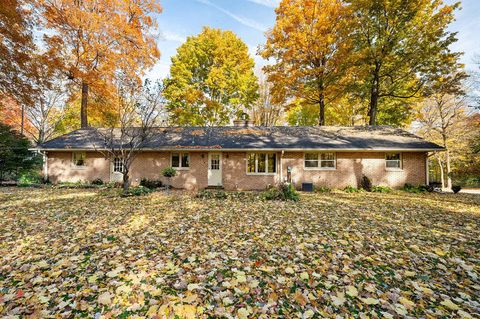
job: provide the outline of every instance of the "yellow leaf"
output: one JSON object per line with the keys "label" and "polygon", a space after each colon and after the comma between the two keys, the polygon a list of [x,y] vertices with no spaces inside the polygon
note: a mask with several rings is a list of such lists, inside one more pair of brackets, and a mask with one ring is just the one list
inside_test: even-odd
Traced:
{"label": "yellow leaf", "polygon": [[352,297],[353,297],[353,298],[358,296],[358,291],[356,287],[352,286],[348,286],[347,289],[347,294]]}
{"label": "yellow leaf", "polygon": [[451,310],[458,310],[459,308],[458,306],[449,299],[446,299],[442,301],[441,304],[442,305],[446,307]]}

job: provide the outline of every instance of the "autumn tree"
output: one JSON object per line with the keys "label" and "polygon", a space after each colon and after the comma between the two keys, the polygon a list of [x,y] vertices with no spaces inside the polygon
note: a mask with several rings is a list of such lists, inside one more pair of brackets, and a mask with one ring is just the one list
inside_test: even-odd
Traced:
{"label": "autumn tree", "polygon": [[196,36],[188,37],[186,42],[177,49],[177,53],[172,59],[170,70],[170,77],[165,80],[165,96],[168,101],[167,107],[170,120],[173,124],[182,125],[198,125],[202,126],[221,125],[229,123],[231,119],[250,109],[257,98],[257,79],[253,72],[254,62],[249,55],[247,45],[231,31],[224,31],[206,27]]}
{"label": "autumn tree", "polygon": [[33,28],[34,16],[30,5],[28,7],[28,1],[20,0],[2,0],[0,7],[0,104],[9,103],[11,98],[21,106],[32,101],[33,95],[33,90],[30,79],[35,76],[35,70],[32,57],[36,48],[33,39],[32,26]]}
{"label": "autumn tree", "polygon": [[444,172],[446,172],[446,185],[449,190],[452,186],[452,172],[451,163],[452,153],[457,156],[463,152],[467,147],[467,141],[464,137],[467,133],[465,129],[467,105],[465,96],[459,95],[455,95],[445,92],[440,92],[433,95],[423,102],[423,105],[418,114],[418,122],[420,126],[418,129],[419,133],[424,137],[439,144],[445,148],[445,152],[435,154],[440,169],[442,188],[445,188],[445,179]]}
{"label": "autumn tree", "polygon": [[340,0],[325,1],[321,0],[283,0],[276,10],[277,17],[274,28],[268,32],[266,45],[261,52],[262,56],[267,59],[273,59],[275,63],[264,68],[274,86],[273,91],[276,102],[284,102],[290,98],[299,98],[304,100],[306,105],[318,105],[318,125],[325,125],[325,107],[342,94],[341,81],[345,74],[351,49],[349,38],[349,29],[351,17],[349,8]]}
{"label": "autumn tree", "polygon": [[[379,121],[379,113],[384,112],[384,106],[394,100],[406,100],[420,95],[423,85],[444,74],[450,73],[458,68],[459,53],[450,52],[449,46],[456,41],[455,34],[448,31],[448,26],[454,19],[454,11],[459,7],[459,3],[444,5],[440,0],[410,0],[406,1],[392,0],[379,1],[365,0],[348,0],[349,5],[355,17],[352,21],[352,36],[355,45],[355,71],[357,75],[357,85],[352,86],[355,94],[368,101],[368,116],[370,125],[383,124],[388,124],[388,115],[385,120]],[[407,109],[406,116],[412,109],[404,103],[402,107]],[[397,108],[393,108],[390,112],[395,112]]]}
{"label": "autumn tree", "polygon": [[273,126],[277,125],[281,122],[283,113],[283,107],[281,104],[273,102],[272,94],[271,92],[272,88],[272,84],[268,80],[265,74],[261,73],[258,78],[259,92],[259,96],[257,100],[253,105],[250,113],[251,115],[250,117],[255,125],[264,126]]}
{"label": "autumn tree", "polygon": [[87,1],[69,0],[58,1],[52,0],[41,0],[39,6],[42,11],[46,27],[54,32],[46,33],[45,38],[48,54],[58,59],[58,66],[73,80],[81,86],[81,127],[88,127],[87,107],[90,89],[96,90],[106,96],[115,94],[113,79],[118,70],[129,70],[128,77],[139,82],[144,70],[154,64],[160,54],[157,48],[155,38],[152,32],[156,27],[156,22],[150,15],[161,12],[161,8],[156,0],[129,0]]}

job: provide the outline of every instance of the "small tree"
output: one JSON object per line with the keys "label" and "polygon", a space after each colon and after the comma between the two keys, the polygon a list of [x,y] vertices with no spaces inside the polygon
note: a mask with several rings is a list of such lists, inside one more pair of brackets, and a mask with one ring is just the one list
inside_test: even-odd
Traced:
{"label": "small tree", "polygon": [[177,173],[175,169],[171,167],[167,167],[169,168],[164,168],[162,171],[162,175],[167,178],[167,182],[168,181],[166,185],[167,190],[170,188],[171,184],[170,180],[171,180],[172,177],[176,176],[176,172]]}
{"label": "small tree", "polygon": [[126,192],[130,185],[130,177],[129,179],[130,168],[134,160],[142,149],[150,142],[155,135],[155,127],[158,123],[163,111],[163,101],[162,94],[163,88],[160,82],[152,84],[147,80],[142,87],[132,81],[123,78],[118,81],[117,89],[118,109],[118,127],[113,127],[106,129],[96,129],[97,133],[102,137],[103,145],[96,145],[96,147],[107,159],[117,158],[121,158],[123,178],[123,188]]}

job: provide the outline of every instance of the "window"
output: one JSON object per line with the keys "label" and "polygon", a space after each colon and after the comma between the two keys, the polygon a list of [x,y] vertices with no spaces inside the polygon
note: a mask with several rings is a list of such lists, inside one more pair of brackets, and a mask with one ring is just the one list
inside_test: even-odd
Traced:
{"label": "window", "polygon": [[86,153],[84,152],[73,152],[73,156],[72,161],[73,159],[73,165],[78,166],[85,166],[86,162],[85,161],[86,157]]}
{"label": "window", "polygon": [[385,156],[385,164],[387,169],[401,169],[401,154],[399,153],[386,153]]}
{"label": "window", "polygon": [[276,154],[272,153],[249,153],[247,157],[247,173],[251,173],[266,174],[276,173]]}
{"label": "window", "polygon": [[117,158],[119,157],[115,158],[114,157],[113,166],[113,172],[123,173],[124,170],[122,169],[124,168],[122,158]]}
{"label": "window", "polygon": [[211,157],[210,165],[210,169],[215,170],[219,170],[220,168],[220,155],[216,154],[212,154]]}
{"label": "window", "polygon": [[189,168],[189,153],[172,153],[171,160],[171,166],[174,168],[180,169],[183,168]]}
{"label": "window", "polygon": [[334,169],[336,168],[335,159],[335,153],[330,152],[328,153],[305,153],[304,162],[304,167],[307,169]]}

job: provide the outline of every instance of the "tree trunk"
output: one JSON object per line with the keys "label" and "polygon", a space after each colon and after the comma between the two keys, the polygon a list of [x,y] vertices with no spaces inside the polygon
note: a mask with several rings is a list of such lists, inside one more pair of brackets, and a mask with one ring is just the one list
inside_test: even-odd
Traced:
{"label": "tree trunk", "polygon": [[130,185],[129,184],[129,171],[127,170],[125,170],[123,174],[123,190],[124,192],[128,191]]}
{"label": "tree trunk", "polygon": [[442,191],[445,187],[444,174],[444,171],[442,163],[440,157],[437,157],[437,161],[440,168],[440,173],[441,185]]}
{"label": "tree trunk", "polygon": [[320,94],[319,107],[319,121],[318,125],[320,126],[324,126],[325,124],[325,101],[324,94],[322,93]]}
{"label": "tree trunk", "polygon": [[379,91],[379,75],[380,65],[377,63],[374,71],[371,86],[370,99],[368,117],[369,115],[369,125],[373,126],[376,125],[376,121],[378,105]]}
{"label": "tree trunk", "polygon": [[81,101],[81,128],[87,128],[88,126],[87,108],[88,100],[88,91],[89,87],[87,83],[84,81],[82,81]]}
{"label": "tree trunk", "polygon": [[450,160],[450,156],[448,148],[446,150],[446,163],[447,181],[447,187],[450,191],[452,188],[452,184],[451,171]]}

